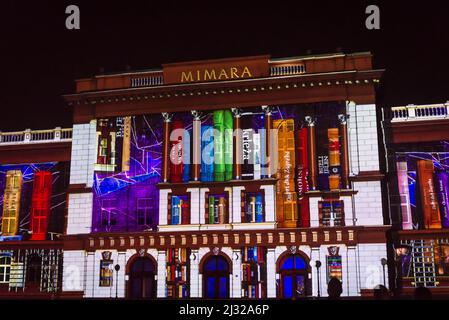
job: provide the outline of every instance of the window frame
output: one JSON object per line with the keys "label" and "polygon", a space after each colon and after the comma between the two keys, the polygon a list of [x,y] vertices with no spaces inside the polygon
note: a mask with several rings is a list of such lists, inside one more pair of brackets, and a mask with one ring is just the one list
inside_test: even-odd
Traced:
{"label": "window frame", "polygon": [[[114,263],[112,259],[101,259],[100,262],[99,287],[113,287],[114,281],[114,276],[113,263]],[[110,275],[105,275],[101,272],[104,270],[110,271]],[[105,267],[107,264],[107,268]]]}
{"label": "window frame", "polygon": [[[10,278],[11,266],[12,258],[9,256],[2,255],[4,256],[0,256],[0,283],[9,283]],[[3,269],[4,271],[2,272],[1,270]],[[9,259],[9,263],[7,262]]]}
{"label": "window frame", "polygon": [[[118,214],[119,216],[119,211],[117,207],[118,202],[117,199],[103,199],[101,203],[101,207],[100,224],[103,227],[109,227],[116,226],[118,222],[117,220]],[[107,205],[104,203],[108,201],[110,201],[116,205],[112,207],[112,204]],[[114,223],[110,222],[114,219],[111,219],[113,214],[115,214],[115,218]],[[102,223],[106,220],[104,218],[105,214],[107,216],[107,220],[107,224]]]}
{"label": "window frame", "polygon": [[[144,198],[140,198],[136,199],[136,219],[137,225],[142,226],[147,226],[151,227],[153,222],[152,219],[152,211],[154,207],[155,206],[147,205],[146,201],[147,201],[151,204],[154,199],[150,197],[142,197]],[[140,210],[143,210],[143,217],[144,223],[140,223],[140,217],[141,215]],[[145,201],[145,205],[140,207],[139,202],[141,201]]]}

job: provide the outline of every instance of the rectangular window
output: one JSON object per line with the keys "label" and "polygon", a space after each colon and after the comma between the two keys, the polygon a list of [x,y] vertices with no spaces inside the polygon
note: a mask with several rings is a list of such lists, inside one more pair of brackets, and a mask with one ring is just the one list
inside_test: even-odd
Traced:
{"label": "rectangular window", "polygon": [[341,200],[327,200],[325,201],[319,201],[318,205],[319,211],[319,220],[320,226],[345,226],[344,215],[344,202]]}
{"label": "rectangular window", "polygon": [[118,216],[117,201],[116,199],[105,199],[102,201],[101,216],[101,222],[102,226],[115,226],[117,223]]}
{"label": "rectangular window", "polygon": [[11,257],[7,256],[0,256],[0,283],[9,283],[11,266]]}
{"label": "rectangular window", "polygon": [[263,192],[242,192],[242,210],[241,219],[242,223],[252,223],[263,222],[265,221],[264,206],[263,204],[264,202]]}
{"label": "rectangular window", "polygon": [[[121,167],[121,162],[116,160],[116,154],[121,155],[123,144],[122,146],[123,138],[123,121],[118,121],[119,118],[112,118],[110,119],[98,119],[96,131],[97,137],[97,144],[96,148],[97,157],[94,170],[102,172],[112,172]],[[120,165],[117,164],[120,162]]]}
{"label": "rectangular window", "polygon": [[331,278],[335,277],[341,281],[342,281],[342,259],[341,255],[334,255],[328,256],[330,255],[326,256],[327,281],[329,282]]}
{"label": "rectangular window", "polygon": [[34,180],[32,196],[31,221],[31,227],[32,235],[31,240],[45,240],[47,231],[47,225],[48,217],[50,213],[51,198],[52,186],[52,176],[51,172],[47,171],[38,171],[34,176]]}
{"label": "rectangular window", "polygon": [[169,195],[168,200],[169,203],[168,208],[168,216],[167,218],[168,224],[173,225],[190,224],[190,199],[189,195]]}
{"label": "rectangular window", "polygon": [[142,198],[137,200],[137,221],[138,225],[143,226],[151,227],[153,223],[152,216],[153,211],[154,213],[154,200],[151,198]]}
{"label": "rectangular window", "polygon": [[100,281],[99,286],[102,287],[111,287],[113,284],[113,261],[111,260],[101,260],[100,263]]}
{"label": "rectangular window", "polygon": [[229,219],[228,211],[228,192],[220,194],[212,194],[206,193],[205,200],[205,224],[224,224],[228,223]]}
{"label": "rectangular window", "polygon": [[18,228],[18,224],[20,209],[21,190],[22,182],[22,172],[19,170],[9,170],[6,174],[6,187],[4,193],[3,204],[2,227],[2,236],[13,236],[17,234]]}

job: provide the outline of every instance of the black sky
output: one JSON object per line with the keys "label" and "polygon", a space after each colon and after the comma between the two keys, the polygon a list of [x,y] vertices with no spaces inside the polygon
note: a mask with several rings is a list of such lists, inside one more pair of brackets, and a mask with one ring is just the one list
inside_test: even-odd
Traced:
{"label": "black sky", "polygon": [[[0,131],[47,128],[71,126],[71,111],[64,103],[61,95],[74,92],[74,79],[92,76],[102,68],[107,72],[122,71],[128,66],[134,69],[158,68],[162,63],[191,60],[269,54],[273,57],[286,57],[306,54],[310,49],[312,53],[332,53],[339,47],[345,52],[371,51],[374,55],[374,67],[387,69],[378,96],[378,103],[385,106],[444,102],[449,99],[449,11],[442,1],[417,2],[396,0],[388,1],[260,1],[256,2],[238,1],[210,1],[206,2],[174,1],[50,1],[46,0],[22,2],[8,0],[1,3],[1,24],[2,44],[1,55],[3,84],[0,94]],[[81,13],[81,30],[67,30],[65,26],[65,7],[70,4],[79,5]],[[365,29],[365,7],[370,4],[379,5],[381,17],[381,30]]]}

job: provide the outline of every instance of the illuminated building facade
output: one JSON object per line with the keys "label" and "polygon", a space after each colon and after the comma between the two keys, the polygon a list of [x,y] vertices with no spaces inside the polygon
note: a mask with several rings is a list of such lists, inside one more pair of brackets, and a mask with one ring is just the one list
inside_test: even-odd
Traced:
{"label": "illuminated building facade", "polygon": [[449,293],[448,275],[449,249],[448,232],[449,222],[448,218],[449,202],[449,104],[444,104],[412,105],[393,107],[384,111],[385,116],[383,121],[386,140],[386,148],[388,156],[388,188],[391,222],[393,231],[391,243],[391,260],[395,262],[395,285],[400,295],[410,295],[416,287],[423,286],[428,288],[436,295]]}
{"label": "illuminated building facade", "polygon": [[[371,53],[355,53],[275,59],[262,56],[165,64],[158,70],[101,75],[76,81],[76,93],[63,96],[74,111],[66,218],[63,230],[63,270],[61,296],[93,298],[296,298],[327,295],[327,283],[332,276],[342,280],[343,296],[358,296],[371,293],[375,286],[389,282],[388,272],[382,268],[381,259],[387,257],[388,220],[384,214],[378,132],[378,110],[375,103],[375,88],[384,70],[373,70]],[[42,214],[48,207],[47,173],[34,182],[36,190],[31,196],[31,228],[36,228],[35,244],[47,230],[39,224],[52,216]],[[18,193],[11,179],[5,182],[3,205],[9,216]],[[16,168],[10,167],[9,174],[14,177]]]}
{"label": "illuminated building facade", "polygon": [[62,237],[64,231],[67,208],[67,188],[69,184],[69,180],[71,149],[71,129],[56,128],[51,130],[26,131],[6,133],[0,133],[0,197],[1,221],[0,250],[0,298],[12,297],[17,298],[42,298],[59,297],[62,293],[63,244]]}

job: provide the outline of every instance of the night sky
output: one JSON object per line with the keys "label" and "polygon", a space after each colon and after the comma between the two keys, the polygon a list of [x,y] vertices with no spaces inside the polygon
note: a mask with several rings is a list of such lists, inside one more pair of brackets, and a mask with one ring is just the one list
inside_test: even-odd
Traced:
{"label": "night sky", "polygon": [[[1,32],[2,36],[1,63],[2,77],[0,131],[8,131],[71,126],[71,111],[60,95],[74,93],[74,79],[88,77],[103,72],[158,68],[163,63],[204,59],[270,54],[273,58],[322,53],[371,51],[374,55],[374,67],[387,69],[377,98],[380,106],[445,102],[449,99],[449,11],[442,1],[419,2],[405,1],[263,1],[249,3],[242,1],[210,1],[206,2],[172,1],[44,1],[8,1],[1,2]],[[81,30],[66,30],[65,25],[65,7],[70,4],[79,5],[81,13]],[[374,3],[380,7],[381,30],[367,30],[365,26],[365,7]]]}

